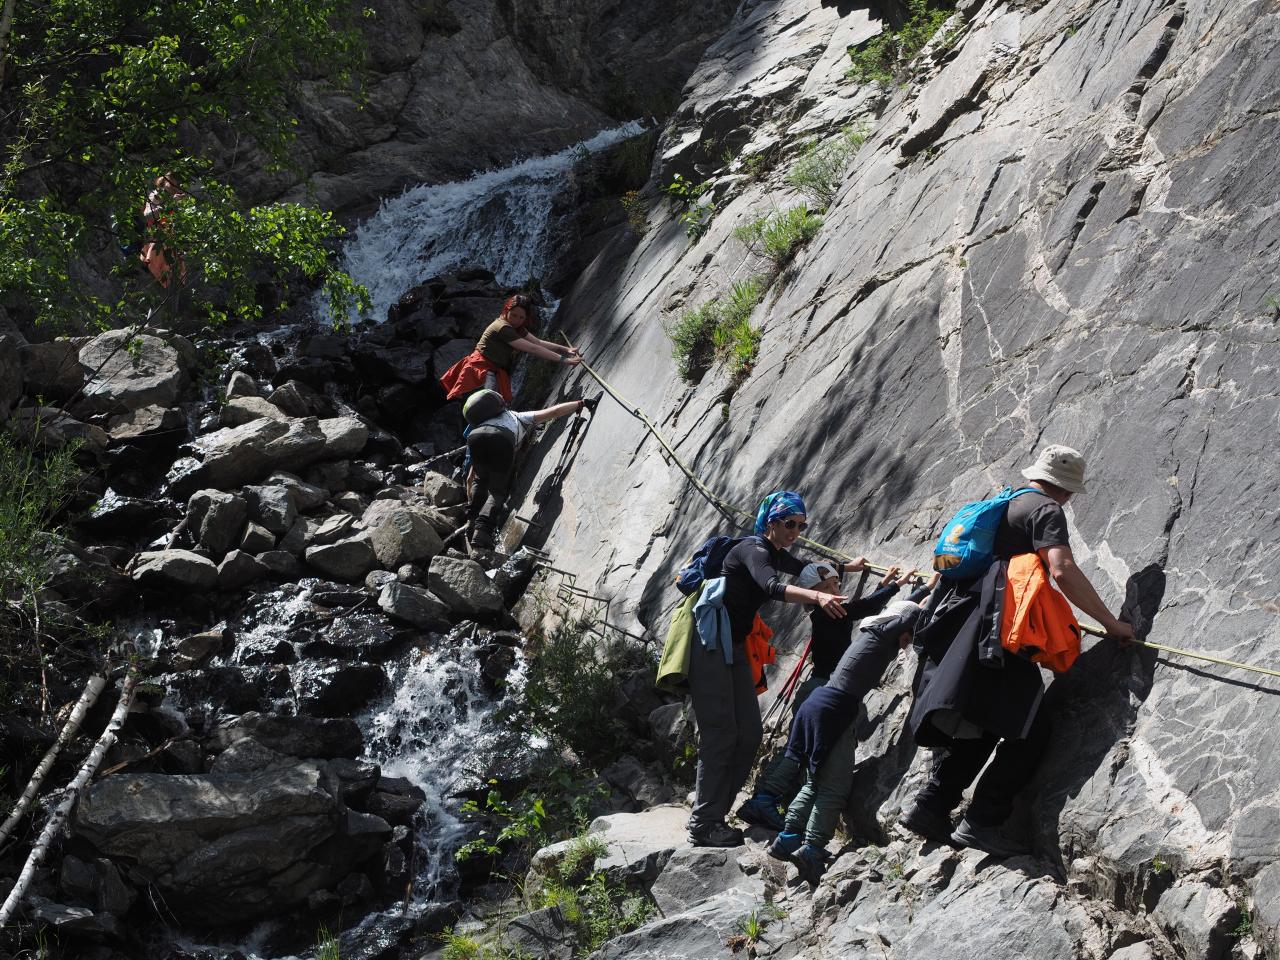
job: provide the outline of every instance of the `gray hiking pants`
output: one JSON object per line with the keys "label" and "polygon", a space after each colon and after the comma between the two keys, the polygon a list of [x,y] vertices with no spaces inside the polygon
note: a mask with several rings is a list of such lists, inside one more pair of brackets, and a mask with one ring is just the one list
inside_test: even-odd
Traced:
{"label": "gray hiking pants", "polygon": [[692,830],[704,829],[724,821],[737,794],[749,777],[762,736],[762,724],[754,681],[743,644],[734,645],[734,665],[725,665],[723,651],[709,650],[695,636],[690,656],[689,687],[698,730],[698,752],[696,776],[696,797],[689,825]]}
{"label": "gray hiking pants", "polygon": [[[784,739],[757,780],[754,794],[769,796],[780,802],[788,802],[802,784],[803,774],[801,764],[786,755]],[[812,675],[797,688],[790,708],[793,718],[810,694],[825,684],[828,680],[827,676]]]}
{"label": "gray hiking pants", "polygon": [[851,723],[833,746],[816,774],[810,773],[788,808],[785,820],[785,832],[804,834],[806,844],[823,847],[832,839],[840,816],[848,802],[853,782],[857,740],[856,723]]}

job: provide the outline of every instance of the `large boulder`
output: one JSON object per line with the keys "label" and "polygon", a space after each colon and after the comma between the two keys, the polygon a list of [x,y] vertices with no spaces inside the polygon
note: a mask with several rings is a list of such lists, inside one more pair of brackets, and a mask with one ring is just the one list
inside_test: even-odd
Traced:
{"label": "large boulder", "polygon": [[179,409],[155,405],[140,408],[111,418],[108,423],[108,432],[113,445],[146,439],[159,439],[163,437],[173,437],[179,434],[185,435],[186,419]]}
{"label": "large boulder", "polygon": [[378,605],[389,616],[422,629],[445,629],[449,622],[449,606],[427,591],[392,579],[382,587],[378,597]]}
{"label": "large boulder", "polygon": [[346,810],[319,764],[301,761],[291,766],[240,774],[167,775],[122,773],[99,781],[81,799],[74,822],[74,834],[105,856],[131,865],[130,870],[162,896],[167,910],[194,923],[238,924],[303,904],[312,893],[328,888],[377,851],[392,829],[384,820]]}
{"label": "large boulder", "polygon": [[663,915],[671,915],[683,912],[719,893],[736,888],[758,894],[763,900],[764,884],[759,875],[749,876],[743,869],[741,861],[745,848],[702,848],[683,846],[673,853],[649,890]]}
{"label": "large boulder", "polygon": [[215,748],[224,749],[246,738],[251,738],[271,750],[298,758],[355,758],[363,750],[363,739],[358,725],[349,718],[323,719],[260,714],[256,712],[248,712],[220,726],[213,735],[212,744]]}
{"label": "large boulder", "polygon": [[79,349],[78,360],[88,379],[76,406],[91,412],[116,412],[136,409],[151,405],[172,406],[187,382],[186,351],[163,339],[147,333],[130,334],[127,330],[111,330],[96,336]]}
{"label": "large boulder", "polygon": [[484,569],[474,560],[450,557],[437,557],[432,561],[428,576],[428,586],[432,593],[444,601],[452,610],[465,616],[490,617],[503,611],[504,603],[502,595],[485,574]]}
{"label": "large boulder", "polygon": [[429,519],[420,512],[391,500],[377,500],[365,512],[364,521],[370,532],[371,541],[379,563],[384,569],[393,570],[405,563],[436,556],[443,548],[442,540]]}
{"label": "large boulder", "polygon": [[306,563],[330,578],[349,583],[361,581],[368,571],[374,567],[377,561],[368,533],[363,530],[355,535],[332,543],[307,547],[305,553]]}
{"label": "large boulder", "polygon": [[244,530],[249,507],[244,497],[234,494],[211,489],[199,491],[188,500],[187,525],[189,531],[199,544],[214,554],[223,555],[240,541]]}
{"label": "large boulder", "polygon": [[145,585],[177,587],[198,590],[214,589],[218,582],[218,567],[209,559],[191,551],[179,549],[140,552],[131,574],[134,580]]}
{"label": "large boulder", "polygon": [[239,396],[229,398],[223,406],[219,416],[219,421],[222,427],[234,427],[262,418],[285,420],[289,419],[288,415],[267,400],[256,396]]}
{"label": "large boulder", "polygon": [[13,411],[10,422],[11,429],[14,433],[31,439],[43,450],[60,450],[70,446],[96,459],[101,458],[109,444],[109,436],[103,429],[95,424],[80,421],[56,407],[40,406],[22,406]]}
{"label": "large boulder", "polygon": [[369,438],[369,429],[365,424],[355,417],[346,416],[319,420],[319,427],[325,438],[324,456],[329,459],[340,459],[354,455],[363,450]]}
{"label": "large boulder", "polygon": [[199,462],[195,464],[179,462],[170,475],[170,486],[180,488],[203,485],[224,489],[239,487],[252,482],[277,469],[296,470],[318,460],[325,453],[326,439],[315,418],[283,421],[261,418],[239,426],[221,429],[192,441],[191,448]]}
{"label": "large boulder", "polygon": [[79,345],[75,342],[64,339],[42,343],[30,343],[19,346],[18,351],[26,394],[52,401],[66,401],[84,383],[84,374],[78,359]]}
{"label": "large boulder", "polygon": [[[602,841],[606,847],[606,853],[595,860],[594,869],[605,873],[608,878],[618,883],[652,883],[659,875],[676,850],[688,845],[687,835],[688,809],[678,805],[661,805],[639,813],[624,813],[598,817],[589,825],[588,834]],[[531,876],[547,875],[577,841],[567,840],[540,849],[535,855],[530,866]]]}
{"label": "large boulder", "polygon": [[287,533],[293,526],[297,518],[297,511],[292,494],[285,486],[269,485],[244,487],[244,493],[249,505],[249,516],[253,521],[269,531],[279,534]]}

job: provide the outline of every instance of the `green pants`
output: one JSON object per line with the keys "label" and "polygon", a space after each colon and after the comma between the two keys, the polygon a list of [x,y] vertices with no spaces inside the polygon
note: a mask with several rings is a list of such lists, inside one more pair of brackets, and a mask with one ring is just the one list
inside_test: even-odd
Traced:
{"label": "green pants", "polygon": [[[754,793],[758,795],[766,795],[783,802],[788,802],[802,784],[802,773],[800,764],[786,756],[784,740],[782,747],[777,748],[758,778]],[[810,694],[824,685],[828,678],[823,676],[812,675],[797,688],[791,707],[793,718]]]}
{"label": "green pants", "polygon": [[825,847],[833,837],[839,817],[848,802],[853,780],[857,741],[856,723],[851,723],[834,745],[816,773],[809,772],[804,783],[789,806],[785,818],[785,831],[789,833],[804,833],[806,844]]}

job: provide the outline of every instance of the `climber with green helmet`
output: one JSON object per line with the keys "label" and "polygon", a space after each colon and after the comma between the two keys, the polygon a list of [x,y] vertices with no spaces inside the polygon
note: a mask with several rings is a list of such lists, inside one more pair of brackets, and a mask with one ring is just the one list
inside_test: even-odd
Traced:
{"label": "climber with green helmet", "polygon": [[573,414],[584,409],[595,411],[599,398],[569,401],[536,411],[518,412],[509,409],[505,400],[497,391],[485,389],[475,392],[464,404],[463,415],[470,428],[467,440],[474,480],[470,485],[467,515],[472,524],[471,545],[478,549],[491,549],[494,543],[494,516],[504,505],[512,477],[516,452],[536,425]]}

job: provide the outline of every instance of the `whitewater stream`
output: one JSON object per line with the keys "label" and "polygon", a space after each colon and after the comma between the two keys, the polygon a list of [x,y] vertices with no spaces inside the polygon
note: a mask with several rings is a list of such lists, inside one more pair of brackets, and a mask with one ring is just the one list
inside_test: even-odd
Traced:
{"label": "whitewater stream", "polygon": [[[586,156],[642,132],[640,123],[627,123],[550,156],[537,157],[453,183],[418,186],[384,202],[379,210],[354,232],[342,255],[342,266],[371,292],[374,318],[385,319],[388,308],[416,284],[463,267],[488,269],[501,284],[513,286],[544,275],[555,266],[559,238],[554,210],[561,193],[571,185],[574,167]],[[450,637],[425,649],[414,648],[386,664],[389,692],[357,719],[365,736],[365,757],[380,764],[385,775],[405,778],[422,788],[427,798],[417,817],[415,835],[418,852],[409,916],[413,916],[453,893],[452,853],[462,841],[464,831],[452,793],[470,770],[469,763],[489,736],[486,722],[497,705],[484,692],[474,644]],[[296,593],[277,592],[253,614],[253,625],[240,634],[233,661],[241,662],[284,641],[293,643],[297,625],[309,608],[307,580]],[[275,926],[269,922],[235,945],[180,944],[190,951],[233,949],[247,960],[291,960],[268,947]],[[354,925],[369,932],[403,915],[397,903],[385,913],[373,913]]]}

